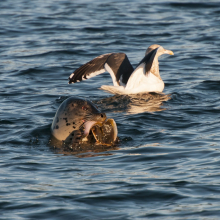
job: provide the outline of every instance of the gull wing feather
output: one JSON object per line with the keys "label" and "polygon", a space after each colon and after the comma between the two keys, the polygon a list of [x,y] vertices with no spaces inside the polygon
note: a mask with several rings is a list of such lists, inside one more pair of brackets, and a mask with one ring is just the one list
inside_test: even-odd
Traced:
{"label": "gull wing feather", "polygon": [[128,81],[126,86],[126,90],[130,90],[138,87],[143,80],[150,72],[150,70],[152,66],[153,62],[157,52],[158,48],[153,50],[144,57],[137,66],[136,68],[131,75]]}
{"label": "gull wing feather", "polygon": [[105,72],[108,71],[110,74],[112,78],[113,82],[114,85],[119,86],[121,82],[125,84],[126,84],[129,78],[133,71],[133,68],[128,59],[126,54],[122,53],[108,53],[110,54],[105,54],[97,57],[83,65],[77,69],[70,75],[69,80],[69,84],[72,83],[79,82],[95,76]]}

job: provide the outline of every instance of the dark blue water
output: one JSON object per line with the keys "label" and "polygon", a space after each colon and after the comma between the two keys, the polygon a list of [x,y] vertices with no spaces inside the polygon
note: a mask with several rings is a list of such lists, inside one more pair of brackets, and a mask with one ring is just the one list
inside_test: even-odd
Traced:
{"label": "dark blue water", "polygon": [[[220,213],[220,87],[220,4],[218,0],[204,1],[150,1],[143,0],[133,1],[94,1],[40,0],[35,1],[21,0],[0,0],[0,96],[1,100],[0,113],[0,219],[215,219],[219,219]],[[134,66],[142,59],[148,46],[156,43],[174,52],[175,56],[161,56],[160,61],[160,72],[165,84],[164,95],[152,94],[148,96],[115,96],[98,89],[102,85],[112,85],[111,77],[106,73],[77,84],[68,85],[68,77],[76,68],[100,54],[112,52],[125,52]],[[71,154],[64,154],[53,149],[48,143],[50,139],[50,125],[57,109],[61,102],[71,96],[78,96],[87,98],[93,101],[111,117],[115,119],[118,126],[120,143],[115,148]]]}

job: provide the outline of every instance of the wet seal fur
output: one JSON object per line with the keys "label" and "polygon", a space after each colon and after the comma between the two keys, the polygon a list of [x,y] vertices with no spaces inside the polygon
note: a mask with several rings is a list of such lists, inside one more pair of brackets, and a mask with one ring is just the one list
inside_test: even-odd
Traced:
{"label": "wet seal fur", "polygon": [[54,138],[59,141],[70,144],[69,148],[73,149],[74,146],[78,145],[83,142],[87,142],[88,143],[92,141],[100,144],[107,143],[107,145],[111,145],[115,141],[117,137],[117,127],[115,121],[112,119],[107,119],[106,114],[100,111],[91,101],[84,99],[76,97],[70,97],[63,102],[58,109],[52,123],[51,128],[51,133]]}

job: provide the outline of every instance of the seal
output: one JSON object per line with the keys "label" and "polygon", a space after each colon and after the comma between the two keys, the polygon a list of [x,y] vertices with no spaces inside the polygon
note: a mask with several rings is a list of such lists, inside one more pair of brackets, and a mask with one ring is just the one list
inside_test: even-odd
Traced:
{"label": "seal", "polygon": [[107,119],[106,114],[98,109],[91,101],[77,97],[71,97],[62,102],[56,113],[51,126],[51,133],[53,137],[60,141],[64,141],[65,143],[78,144],[81,142],[88,142],[92,140],[99,144],[110,145],[116,140],[117,136],[117,127],[115,121],[112,119]]}

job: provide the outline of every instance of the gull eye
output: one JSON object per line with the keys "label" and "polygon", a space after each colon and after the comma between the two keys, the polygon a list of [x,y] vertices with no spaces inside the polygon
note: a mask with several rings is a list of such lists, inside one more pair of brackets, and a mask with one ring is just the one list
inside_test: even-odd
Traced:
{"label": "gull eye", "polygon": [[85,106],[83,106],[82,109],[83,110],[87,111],[89,109]]}

